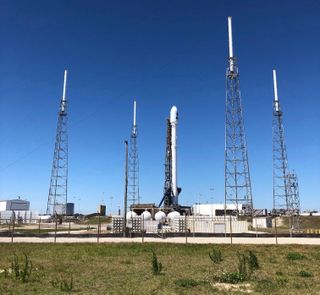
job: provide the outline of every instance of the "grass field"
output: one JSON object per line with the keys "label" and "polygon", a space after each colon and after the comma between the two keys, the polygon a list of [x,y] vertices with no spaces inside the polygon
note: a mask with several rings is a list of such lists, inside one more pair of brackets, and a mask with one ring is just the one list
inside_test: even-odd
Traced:
{"label": "grass field", "polygon": [[[222,245],[218,246],[210,245],[141,244],[0,244],[0,294],[152,294],[299,294],[319,294],[320,286],[320,247],[314,246],[284,246]],[[246,253],[250,250],[257,256],[260,267],[244,282],[234,284],[218,283],[223,273],[232,273],[237,272],[238,264],[237,252]],[[14,274],[18,264],[12,266],[15,253],[19,259],[19,273],[23,273],[24,257],[24,252],[32,262],[32,273],[25,283],[21,274],[17,279]],[[154,275],[152,271],[152,249],[156,254],[163,267],[160,275]],[[209,257],[209,252],[218,247],[221,251],[223,260],[219,263],[214,263]]]}

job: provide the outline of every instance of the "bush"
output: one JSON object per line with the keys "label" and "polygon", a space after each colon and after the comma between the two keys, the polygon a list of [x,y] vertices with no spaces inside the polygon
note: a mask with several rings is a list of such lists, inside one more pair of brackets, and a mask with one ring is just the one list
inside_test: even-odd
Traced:
{"label": "bush", "polygon": [[243,254],[240,254],[239,252],[237,253],[238,259],[238,274],[245,279],[246,278],[248,277],[247,266],[248,262],[248,258]]}
{"label": "bush", "polygon": [[209,253],[209,255],[210,259],[214,262],[212,263],[220,263],[222,260],[222,254],[220,249],[219,248],[215,249],[217,248],[213,248],[212,252]]}
{"label": "bush", "polygon": [[302,277],[312,277],[313,276],[312,273],[311,273],[303,270],[299,272],[299,276]]}
{"label": "bush", "polygon": [[159,262],[158,261],[156,253],[153,250],[152,253],[152,270],[154,275],[159,275],[161,272],[162,268],[162,264]]}
{"label": "bush", "polygon": [[51,281],[51,283],[53,287],[58,289],[62,292],[64,292],[71,293],[73,289],[74,285],[73,284],[73,278],[71,277],[70,281],[57,279],[57,277],[55,280]]}
{"label": "bush", "polygon": [[303,255],[297,252],[289,252],[286,256],[287,259],[290,260],[300,260],[306,258]]}
{"label": "bush", "polygon": [[248,254],[238,253],[240,252],[237,253],[238,261],[238,267],[237,272],[223,272],[218,278],[219,282],[235,284],[241,282],[245,281],[250,278],[251,274],[257,269],[259,268],[258,258],[256,256],[252,251],[249,251]]}
{"label": "bush", "polygon": [[248,254],[248,263],[250,271],[252,272],[257,269],[259,269],[259,264],[257,256],[251,251],[249,251]]}
{"label": "bush", "polygon": [[238,272],[224,272],[219,276],[218,281],[222,283],[229,283],[234,284],[245,281],[247,279],[246,275],[243,274]]}
{"label": "bush", "polygon": [[175,285],[179,287],[185,288],[189,288],[197,286],[208,283],[205,281],[199,281],[191,279],[179,279],[175,281]]}
{"label": "bush", "polygon": [[29,281],[32,271],[33,268],[32,263],[28,256],[25,253],[24,256],[24,263],[21,265],[20,265],[18,256],[15,253],[12,261],[11,264],[12,273],[16,279],[21,279],[23,283],[25,283]]}

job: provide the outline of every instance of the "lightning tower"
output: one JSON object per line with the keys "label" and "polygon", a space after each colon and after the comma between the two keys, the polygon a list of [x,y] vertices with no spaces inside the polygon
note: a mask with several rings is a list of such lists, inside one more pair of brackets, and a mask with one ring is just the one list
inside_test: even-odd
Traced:
{"label": "lightning tower", "polygon": [[140,204],[139,185],[139,163],[137,143],[137,136],[136,109],[136,102],[134,99],[133,121],[132,129],[130,139],[129,161],[128,178],[128,200],[130,205]]}
{"label": "lightning tower", "polygon": [[243,214],[249,215],[253,215],[253,207],[252,192],[247,150],[244,123],[243,119],[241,98],[240,89],[239,74],[236,59],[233,54],[232,31],[232,22],[231,17],[228,17],[229,56],[228,61],[228,65],[226,73],[226,113],[225,136],[225,215],[226,211],[227,203],[232,203],[236,205],[236,214],[240,214],[239,205],[243,205]]}
{"label": "lightning tower", "polygon": [[62,215],[66,215],[67,194],[68,176],[68,135],[67,124],[68,118],[66,92],[67,74],[67,70],[65,70],[64,75],[63,94],[60,102],[60,106],[58,116],[58,121],[56,133],[55,147],[54,152],[51,176],[46,213],[50,215],[55,215],[57,214]]}
{"label": "lightning tower", "polygon": [[290,226],[291,229],[299,229],[300,202],[298,180],[297,176],[294,172],[290,172],[288,167],[287,148],[286,150],[285,137],[283,123],[283,113],[280,106],[280,102],[278,96],[276,72],[277,71],[273,70],[274,93],[273,110],[273,153],[273,214],[284,214],[289,216]]}

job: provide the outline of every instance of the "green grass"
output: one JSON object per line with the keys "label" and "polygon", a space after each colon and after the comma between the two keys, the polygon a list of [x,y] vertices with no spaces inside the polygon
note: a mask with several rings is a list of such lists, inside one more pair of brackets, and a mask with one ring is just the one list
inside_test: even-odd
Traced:
{"label": "green grass", "polygon": [[[245,294],[246,290],[254,294],[316,294],[320,288],[320,246],[281,245],[218,245],[224,259],[218,264],[213,264],[208,255],[214,245],[205,245],[149,244],[144,244],[0,244],[0,294],[137,294]],[[237,271],[238,263],[237,252],[246,253],[252,250],[259,260],[259,268],[255,270],[248,280],[231,285],[233,289],[227,291],[215,278],[224,273]],[[32,262],[33,269],[28,281],[24,283],[5,274],[2,270],[11,268],[11,264],[15,254],[22,262],[25,253]],[[153,275],[151,262],[153,250],[162,264],[161,275]],[[288,253],[298,253],[305,258],[292,261],[287,259]]]}

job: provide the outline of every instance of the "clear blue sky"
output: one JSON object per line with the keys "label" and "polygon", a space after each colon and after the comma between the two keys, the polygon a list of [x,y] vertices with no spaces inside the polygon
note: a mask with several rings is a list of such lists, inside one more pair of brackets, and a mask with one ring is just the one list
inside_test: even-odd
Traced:
{"label": "clear blue sky", "polygon": [[283,110],[289,162],[289,167],[298,173],[302,209],[319,209],[320,183],[320,82],[320,1],[314,1],[116,1],[11,1],[1,0],[0,8],[0,198],[5,199],[21,196],[30,200],[34,209],[45,211],[50,177],[59,103],[62,93],[63,71],[66,67],[69,71],[67,95],[69,103],[69,201],[80,200],[81,212],[95,211],[104,191],[106,203],[110,205],[109,197],[113,195],[113,211],[123,200],[124,139],[130,136],[133,97],[137,99],[138,113],[140,172],[140,191],[143,202],[159,202],[163,192],[166,119],[173,104],[179,109],[178,143],[178,180],[182,190],[180,197],[181,203],[190,205],[199,200],[203,202],[209,201],[212,187],[215,202],[222,202],[224,193],[224,151],[225,73],[227,61],[227,16],[233,16],[234,51],[238,59],[254,201],[255,207],[272,208],[272,101],[273,97],[272,68],[277,68],[279,94]]}

